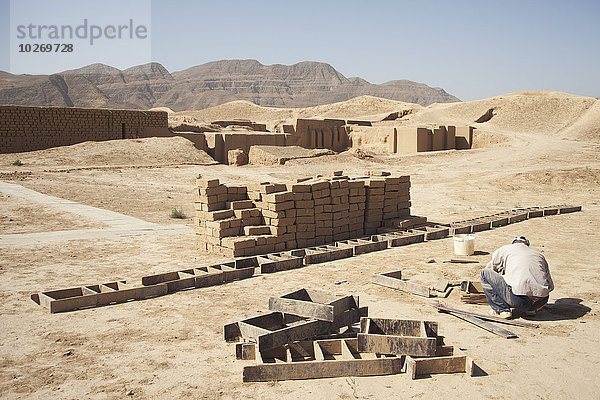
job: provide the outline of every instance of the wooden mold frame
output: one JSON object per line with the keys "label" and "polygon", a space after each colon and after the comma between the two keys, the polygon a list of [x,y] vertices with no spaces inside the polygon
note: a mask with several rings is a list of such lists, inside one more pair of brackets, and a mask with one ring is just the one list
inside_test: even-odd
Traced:
{"label": "wooden mold frame", "polygon": [[298,257],[303,257],[305,265],[328,262],[353,256],[353,248],[342,248],[330,245],[324,245],[322,246],[310,247],[305,249],[291,250],[290,255]]}
{"label": "wooden mold frame", "polygon": [[285,314],[290,314],[322,321],[334,322],[336,316],[346,311],[359,308],[359,297],[350,295],[339,297],[327,292],[303,288],[294,292],[278,297],[271,297],[269,300],[269,310],[281,312]]}
{"label": "wooden mold frame", "polygon": [[352,325],[358,322],[362,316],[368,316],[368,307],[356,309],[350,309],[339,314],[335,317],[333,322],[324,321],[300,317],[292,314],[286,314],[279,312],[274,312],[233,323],[224,326],[224,337],[226,341],[233,342],[243,339],[252,341],[256,343],[260,352],[280,347],[288,343],[312,338],[321,335],[336,332],[343,327]]}
{"label": "wooden mold frame", "polygon": [[304,266],[303,259],[301,256],[292,255],[291,252],[285,252],[281,253],[275,253],[258,256],[256,257],[260,266],[260,273],[271,273],[298,268]]}
{"label": "wooden mold frame", "polygon": [[481,283],[476,281],[462,281],[460,288],[463,293],[461,296],[461,300],[465,303],[478,304],[487,304],[487,299],[484,293]]}
{"label": "wooden mold frame", "polygon": [[397,289],[427,298],[437,296],[438,290],[432,290],[430,287],[410,282],[410,281],[402,279],[402,270],[397,270],[384,273],[375,273],[371,279],[372,283],[394,289]]}
{"label": "wooden mold frame", "polygon": [[346,248],[353,248],[353,255],[356,256],[367,253],[386,249],[388,245],[387,241],[379,241],[373,240],[369,238],[361,238],[357,239],[352,239],[335,242],[335,247]]}
{"label": "wooden mold frame", "polygon": [[427,225],[420,227],[411,229],[412,232],[418,233],[422,232],[424,233],[424,237],[426,241],[441,239],[447,237],[449,233],[449,228],[444,226],[428,223]]}
{"label": "wooden mold frame", "polygon": [[236,280],[245,279],[254,275],[255,268],[258,267],[258,261],[254,258],[245,258],[230,262],[205,267],[201,267],[147,276],[142,278],[142,285],[146,287],[159,284],[166,284],[170,293],[181,290],[218,285]]}
{"label": "wooden mold frame", "polygon": [[436,354],[431,357],[415,357],[408,355],[405,357],[404,370],[412,380],[431,376],[433,374],[441,374],[464,373],[468,376],[473,376],[474,370],[474,363],[471,358],[459,351],[457,352],[453,346],[444,344],[444,339],[441,335],[437,337],[438,344],[436,348]]}
{"label": "wooden mold frame", "polygon": [[431,357],[436,355],[438,322],[430,321],[389,319],[382,318],[362,317],[360,321],[360,331],[358,334],[358,350],[362,352],[399,355],[409,355],[415,357]]}
{"label": "wooden mold frame", "polygon": [[103,306],[111,304],[144,299],[164,295],[168,293],[168,287],[165,283],[146,287],[134,287],[126,283],[126,281],[118,281],[101,284],[49,291],[32,294],[31,299],[40,305],[49,309],[50,313],[55,313],[75,310],[79,309]]}
{"label": "wooden mold frame", "polygon": [[401,373],[404,366],[404,359],[400,357],[378,355],[371,353],[359,352],[357,338],[348,339],[334,339],[294,342],[273,350],[256,354],[257,365],[245,366],[243,372],[243,382],[259,382],[289,380],[327,378],[388,375]]}
{"label": "wooden mold frame", "polygon": [[371,236],[371,240],[376,241],[385,241],[388,243],[388,247],[397,247],[417,243],[423,242],[425,239],[425,233],[416,231],[402,231],[400,232],[392,232],[381,234]]}

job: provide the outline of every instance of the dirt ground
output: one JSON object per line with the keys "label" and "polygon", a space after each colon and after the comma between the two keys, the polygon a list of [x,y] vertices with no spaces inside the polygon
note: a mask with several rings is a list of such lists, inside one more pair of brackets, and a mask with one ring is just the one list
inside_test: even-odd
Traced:
{"label": "dirt ground", "polygon": [[[192,217],[194,181],[198,174],[227,182],[282,181],[339,170],[353,175],[374,168],[412,176],[412,212],[442,223],[522,206],[565,204],[583,205],[583,212],[538,218],[476,234],[477,264],[448,264],[440,262],[453,255],[452,238],[411,245],[216,286],[176,293],[153,299],[52,315],[29,299],[30,293],[124,279],[138,282],[143,275],[217,263],[224,259],[194,250],[194,233],[138,235],[127,237],[45,242],[32,245],[0,246],[0,398],[85,399],[141,398],[271,399],[294,398],[367,399],[400,398],[512,398],[535,399],[598,398],[600,367],[600,264],[600,145],[556,137],[498,131],[510,140],[501,146],[405,156],[378,156],[364,160],[349,153],[295,161],[272,167],[236,167],[162,163],[148,164],[154,153],[166,152],[164,145],[151,141],[142,144],[149,155],[144,161],[129,156],[127,166],[112,157],[99,164],[70,157],[68,165],[58,164],[56,156],[37,151],[18,155],[25,165],[13,166],[15,155],[0,155],[0,181],[18,184],[42,193],[117,212],[162,225],[178,223],[192,226],[192,219],[174,220],[168,217],[174,207]],[[303,287],[357,295],[373,317],[437,320],[446,341],[464,350],[484,372],[482,376],[438,375],[412,381],[404,374],[381,377],[345,378],[242,384],[242,368],[250,362],[235,361],[235,347],[223,340],[223,325],[268,311],[268,298]],[[551,294],[549,306],[533,318],[542,328],[508,327],[520,337],[507,340],[448,315],[437,313],[426,299],[370,284],[371,274],[399,269],[415,283],[434,284],[438,278],[475,279],[495,249],[509,242],[516,235],[524,235],[547,257],[556,288]],[[98,227],[95,221],[0,195],[0,235]],[[485,305],[462,305],[456,290],[445,301],[450,305],[487,313]],[[112,144],[123,152],[128,148],[120,141]],[[175,144],[169,151],[182,152]]]}

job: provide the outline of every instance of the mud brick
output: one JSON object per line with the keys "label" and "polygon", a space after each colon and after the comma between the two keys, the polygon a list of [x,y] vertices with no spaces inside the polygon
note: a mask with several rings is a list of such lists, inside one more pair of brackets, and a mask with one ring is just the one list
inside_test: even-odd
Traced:
{"label": "mud brick", "polygon": [[289,225],[290,226],[287,226],[285,234],[286,233],[295,233],[297,230],[297,225]]}
{"label": "mud brick", "polygon": [[349,207],[349,205],[347,204],[342,204],[338,205],[333,205],[332,210],[332,212],[348,211]]}
{"label": "mud brick", "polygon": [[343,178],[345,179],[340,179],[339,181],[339,185],[340,189],[349,189],[349,184],[348,177]]}
{"label": "mud brick", "polygon": [[219,230],[226,229],[230,227],[230,223],[229,220],[218,220],[216,221],[206,221],[205,226],[206,228]]}
{"label": "mud brick", "polygon": [[251,217],[247,218],[242,218],[242,224],[243,226],[256,225],[261,225],[262,218],[258,217]]}
{"label": "mud brick", "polygon": [[398,192],[393,192],[385,190],[387,191],[384,194],[384,199],[388,200],[389,199],[394,199],[398,198]]}
{"label": "mud brick", "polygon": [[313,200],[306,200],[304,201],[296,201],[295,203],[295,207],[298,209],[311,209],[314,207],[315,203]]}
{"label": "mud brick", "polygon": [[366,199],[366,196],[350,196],[348,200],[350,204],[365,203]]}
{"label": "mud brick", "polygon": [[256,208],[255,207],[254,203],[250,200],[240,200],[238,201],[227,202],[226,204],[227,208],[229,208],[235,210],[254,208]]}
{"label": "mud brick", "polygon": [[315,214],[315,221],[324,220],[332,220],[332,214],[330,213],[321,213],[319,214]]}
{"label": "mud brick", "polygon": [[329,182],[325,181],[320,181],[322,182],[316,182],[311,184],[311,192],[313,192],[313,193],[322,191],[325,189],[329,190]]}
{"label": "mud brick", "polygon": [[328,204],[323,206],[323,212],[328,213],[329,213],[333,212],[334,206],[330,204]]}
{"label": "mud brick", "polygon": [[402,178],[400,177],[386,177],[384,179],[386,186],[387,189],[388,185],[398,185],[402,182]]}
{"label": "mud brick", "polygon": [[337,220],[333,220],[332,222],[332,226],[333,228],[345,226],[347,227],[348,226],[348,222],[347,219],[341,219]]}
{"label": "mud brick", "polygon": [[201,188],[198,189],[198,193],[202,196],[213,196],[221,194],[227,194],[227,188],[223,185],[213,187]]}
{"label": "mud brick", "polygon": [[383,217],[383,215],[381,214],[376,214],[374,215],[365,215],[365,224],[368,223],[380,221],[382,221]]}
{"label": "mud brick", "polygon": [[315,217],[313,216],[303,216],[299,217],[296,217],[296,223],[299,224],[313,224],[315,221]]}
{"label": "mud brick", "polygon": [[213,204],[219,202],[219,196],[217,195],[208,196],[202,195],[197,194],[195,197],[195,202],[197,202],[207,204]]}
{"label": "mud brick", "polygon": [[218,230],[219,231],[213,231],[213,234],[218,234],[213,236],[221,238],[232,236],[239,236],[241,231],[241,227],[230,227],[230,228]]}
{"label": "mud brick", "polygon": [[314,210],[314,215],[325,212],[324,211],[324,205],[315,205]]}
{"label": "mud brick", "polygon": [[313,194],[311,193],[299,193],[295,195],[295,200],[299,201],[312,200],[313,200]]}
{"label": "mud brick", "polygon": [[348,211],[338,211],[340,212],[336,212],[332,213],[332,219],[334,220],[347,219],[349,215]]}
{"label": "mud brick", "polygon": [[229,198],[227,194],[220,194],[218,195],[217,196],[217,201],[220,202],[227,202]]}
{"label": "mud brick", "polygon": [[366,186],[371,190],[375,188],[379,188],[383,189],[385,186],[385,182],[384,180],[372,179],[370,180],[366,180],[365,182],[365,186]]}
{"label": "mud brick", "polygon": [[219,179],[209,179],[211,180],[205,179],[196,179],[196,184],[198,187],[205,188],[210,188],[219,186]]}
{"label": "mud brick", "polygon": [[209,212],[226,209],[225,208],[225,203],[210,203],[212,204],[199,203],[200,205],[201,211]]}
{"label": "mud brick", "polygon": [[280,219],[272,219],[271,218],[270,225],[275,226],[286,226],[295,224],[296,218],[282,218]]}
{"label": "mud brick", "polygon": [[264,245],[257,245],[255,248],[255,254],[266,254],[271,253],[275,251],[275,245],[273,244],[266,244]]}
{"label": "mud brick", "polygon": [[367,203],[366,205],[366,209],[369,210],[382,210],[384,205],[383,202],[375,202],[371,203]]}
{"label": "mud brick", "polygon": [[332,235],[333,229],[334,228],[317,228],[316,233],[316,235],[317,237],[328,236]]}
{"label": "mud brick", "polygon": [[410,208],[412,204],[410,201],[405,201],[407,202],[402,202],[398,203],[398,209],[405,208]]}
{"label": "mud brick", "polygon": [[295,209],[288,209],[290,210],[285,210],[285,218],[295,218],[297,215],[297,210]]}
{"label": "mud brick", "polygon": [[233,212],[236,218],[248,218],[254,216],[252,213],[253,210],[259,211],[255,209],[243,209],[239,210],[227,210]]}
{"label": "mud brick", "polygon": [[311,185],[306,183],[297,183],[293,184],[287,184],[287,188],[289,192],[290,191],[294,193],[302,193],[311,192]]}
{"label": "mud brick", "polygon": [[315,206],[329,204],[330,202],[330,198],[328,197],[324,197],[322,198],[318,198],[314,200],[314,202]]}
{"label": "mud brick", "polygon": [[[315,236],[315,231],[305,231],[301,232],[296,232],[296,240],[304,239],[308,239],[316,237]],[[319,228],[322,229],[324,228]]]}
{"label": "mud brick", "polygon": [[384,212],[383,217],[384,220],[399,218],[399,213],[396,209],[396,211]]}
{"label": "mud brick", "polygon": [[316,200],[319,199],[327,197],[331,196],[330,195],[330,190],[328,189],[329,188],[321,190],[312,192],[312,198]]}
{"label": "mud brick", "polygon": [[315,209],[311,208],[306,209],[298,208],[296,210],[296,217],[309,216],[310,216],[314,217],[315,213]]}
{"label": "mud brick", "polygon": [[265,194],[263,197],[263,201],[266,201],[270,203],[279,203],[286,202],[292,200],[293,200],[293,193],[288,191],[284,191],[284,192],[273,193],[269,194]]}
{"label": "mud brick", "polygon": [[394,203],[390,205],[384,205],[383,211],[384,213],[389,212],[393,212],[397,211],[398,207],[397,208],[397,203]]}
{"label": "mud brick", "polygon": [[268,203],[268,209],[272,211],[283,211],[294,208],[294,201],[285,201],[287,202],[277,203]]}
{"label": "mud brick", "polygon": [[230,218],[234,216],[234,211],[232,210],[218,210],[220,211],[206,212],[202,212],[201,218],[205,219],[206,220],[213,221],[225,219]]}
{"label": "mud brick", "polygon": [[287,230],[287,227],[283,226],[272,226],[268,227],[269,232],[259,232],[259,234],[269,234],[273,235],[278,236],[285,234]]}
{"label": "mud brick", "polygon": [[385,188],[375,187],[373,188],[368,188],[366,192],[367,193],[367,197],[382,196],[383,196],[385,192]]}
{"label": "mud brick", "polygon": [[296,240],[291,240],[293,241],[289,241],[285,242],[285,248],[288,249],[293,249],[297,248],[298,245]]}
{"label": "mud brick", "polygon": [[269,194],[273,193],[286,191],[287,189],[286,185],[282,184],[278,184],[264,183],[266,184],[261,184],[259,187],[259,191],[264,194]]}
{"label": "mud brick", "polygon": [[254,247],[257,241],[253,238],[247,238],[229,237],[221,239],[221,244],[222,246],[236,250],[253,247]]}
{"label": "mud brick", "polygon": [[286,216],[286,210],[280,211],[263,210],[262,213],[264,217],[273,218],[285,218]]}
{"label": "mud brick", "polygon": [[209,236],[205,236],[204,239],[207,244],[215,245],[219,245],[220,243],[220,239],[219,237]]}
{"label": "mud brick", "polygon": [[265,226],[246,226],[243,228],[244,234],[247,236],[262,235],[267,235],[272,234],[271,229],[273,227]]}
{"label": "mud brick", "polygon": [[398,203],[401,203],[410,201],[410,195],[401,195],[403,196],[398,196],[396,200],[397,200]]}

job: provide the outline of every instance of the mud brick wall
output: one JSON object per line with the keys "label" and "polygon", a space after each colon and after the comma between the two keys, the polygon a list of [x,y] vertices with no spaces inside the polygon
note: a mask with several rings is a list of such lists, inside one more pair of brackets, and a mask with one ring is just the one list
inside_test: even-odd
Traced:
{"label": "mud brick wall", "polygon": [[0,153],[24,152],[80,143],[86,141],[98,141],[135,138],[160,130],[166,130],[168,125],[166,112],[96,109],[52,107],[0,106]]}
{"label": "mud brick wall", "polygon": [[357,238],[376,233],[390,221],[410,214],[410,176],[393,177],[383,175],[350,178],[337,171],[333,176],[312,178],[289,184],[266,183],[243,186],[227,186],[216,180],[198,179],[195,199],[196,217],[194,225],[199,250],[223,254],[229,257],[251,256],[299,248],[316,246],[352,238]]}

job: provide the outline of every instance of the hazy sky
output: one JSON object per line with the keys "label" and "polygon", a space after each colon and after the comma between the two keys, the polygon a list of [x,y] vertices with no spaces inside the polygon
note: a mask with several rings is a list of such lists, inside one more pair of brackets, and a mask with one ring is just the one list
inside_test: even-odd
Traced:
{"label": "hazy sky", "polygon": [[[463,100],[473,100],[521,90],[555,90],[595,97],[600,97],[600,0],[555,1],[551,0],[490,1],[480,0],[345,1],[309,0],[295,1],[214,1],[151,1],[151,55],[143,54],[137,62],[127,49],[100,56],[96,61],[122,68],[151,60],[161,63],[171,72],[219,59],[256,59],[264,64],[291,64],[308,60],[329,63],[347,77],[359,76],[375,84],[397,79],[407,79],[440,87]],[[29,62],[18,71],[12,70],[10,61],[11,37],[9,0],[0,0],[0,69],[16,73],[55,73],[58,64],[42,61]],[[98,6],[104,2],[81,0],[78,4],[88,4],[95,18],[107,20],[124,16],[120,7]],[[37,0],[36,10],[51,16],[63,1]],[[77,63],[79,55],[69,54],[71,62]],[[73,67],[88,64],[86,59]]]}

